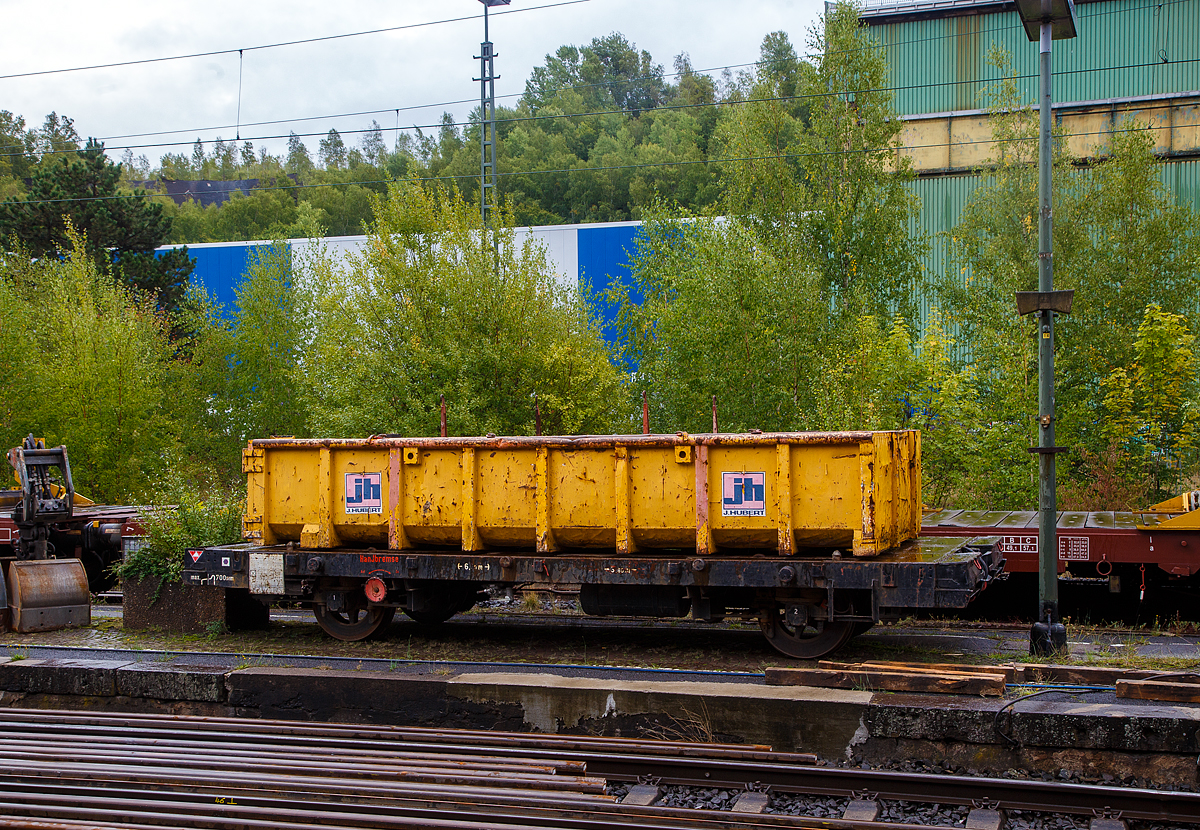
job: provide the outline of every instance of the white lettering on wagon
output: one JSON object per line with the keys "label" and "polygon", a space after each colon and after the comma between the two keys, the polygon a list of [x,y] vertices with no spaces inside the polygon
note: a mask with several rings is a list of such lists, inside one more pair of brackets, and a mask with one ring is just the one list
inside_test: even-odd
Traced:
{"label": "white lettering on wagon", "polygon": [[1028,536],[1004,536],[1001,540],[1001,549],[1004,554],[1032,554],[1036,555],[1038,552],[1038,536],[1034,535]]}
{"label": "white lettering on wagon", "polygon": [[1090,561],[1090,538],[1085,536],[1058,536],[1058,559],[1066,561]]}

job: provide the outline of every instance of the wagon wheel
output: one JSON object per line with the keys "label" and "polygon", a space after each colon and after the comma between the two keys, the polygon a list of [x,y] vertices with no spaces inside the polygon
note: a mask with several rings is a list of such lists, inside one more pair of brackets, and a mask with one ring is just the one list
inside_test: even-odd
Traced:
{"label": "wagon wheel", "polygon": [[845,645],[855,635],[855,626],[853,622],[839,621],[811,620],[801,628],[789,626],[782,621],[779,608],[772,608],[760,617],[760,627],[768,641],[775,649],[786,655],[802,659],[815,659],[828,655]]}
{"label": "wagon wheel", "polygon": [[384,631],[393,619],[396,608],[387,606],[374,606],[353,608],[345,611],[331,611],[325,604],[316,604],[313,608],[317,622],[326,633],[339,640],[348,641],[362,640]]}

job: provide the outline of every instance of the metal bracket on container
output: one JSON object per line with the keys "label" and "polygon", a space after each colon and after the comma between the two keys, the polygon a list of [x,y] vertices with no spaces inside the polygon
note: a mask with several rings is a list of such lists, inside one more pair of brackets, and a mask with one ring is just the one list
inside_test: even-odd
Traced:
{"label": "metal bracket on container", "polygon": [[255,448],[251,447],[242,450],[242,473],[259,473],[263,472],[263,468],[265,451],[261,448]]}

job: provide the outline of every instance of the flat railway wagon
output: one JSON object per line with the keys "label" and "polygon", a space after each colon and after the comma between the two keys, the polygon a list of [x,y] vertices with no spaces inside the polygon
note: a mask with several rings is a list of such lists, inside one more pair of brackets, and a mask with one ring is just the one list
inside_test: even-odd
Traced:
{"label": "flat railway wagon", "polygon": [[[1140,511],[1061,511],[1057,513],[1055,554],[1066,613],[1100,619],[1107,616],[1134,620],[1149,604],[1157,615],[1169,617],[1175,612],[1193,614],[1200,595],[1200,491],[1190,491]],[[981,535],[996,536],[1013,594],[1023,590],[1026,596],[1033,596],[1028,588],[1038,571],[1039,543],[1037,511],[996,511],[949,509],[926,514],[922,521],[922,534],[974,538]],[[1001,600],[1000,592],[991,592],[989,599]]]}
{"label": "flat railway wagon", "polygon": [[246,589],[263,599],[291,599],[310,604],[321,627],[336,639],[357,640],[382,632],[399,609],[418,622],[438,623],[472,607],[487,588],[579,586],[580,607],[586,614],[719,620],[730,614],[757,620],[770,643],[785,654],[808,659],[832,652],[872,624],[927,608],[961,608],[1003,569],[995,537],[919,537],[921,514],[919,432],[847,432],[464,438],[256,439],[242,452],[248,491],[243,543],[188,551],[183,577],[191,584]]}

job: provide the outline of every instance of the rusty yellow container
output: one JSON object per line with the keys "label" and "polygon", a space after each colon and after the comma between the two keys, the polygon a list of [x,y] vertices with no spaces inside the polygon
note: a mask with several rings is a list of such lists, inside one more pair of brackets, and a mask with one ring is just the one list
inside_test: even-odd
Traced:
{"label": "rusty yellow container", "polygon": [[862,557],[878,554],[918,535],[920,524],[920,434],[915,431],[815,433],[450,438],[272,439],[252,440],[242,456],[249,487],[244,537],[261,545],[295,542],[302,548],[323,549],[343,547],[399,550],[448,548],[472,551],[509,548],[550,553],[564,549],[594,549],[629,555],[641,549],[683,549],[706,555],[724,551],[773,550],[784,556],[836,547]]}

